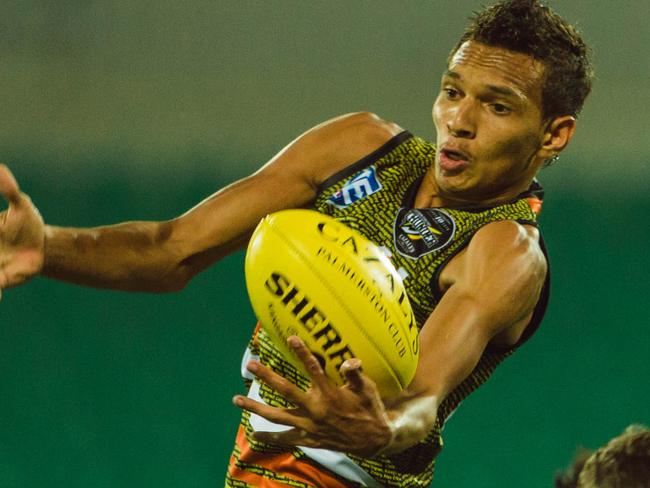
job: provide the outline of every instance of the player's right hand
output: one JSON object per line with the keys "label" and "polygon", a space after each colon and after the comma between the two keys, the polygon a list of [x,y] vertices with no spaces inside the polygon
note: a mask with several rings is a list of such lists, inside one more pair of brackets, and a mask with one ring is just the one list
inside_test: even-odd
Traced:
{"label": "player's right hand", "polygon": [[0,297],[3,289],[18,285],[24,282],[41,271],[44,263],[44,255],[45,227],[42,217],[27,195],[21,192],[13,175],[6,165],[0,164],[0,193],[8,203],[8,208],[0,213]]}

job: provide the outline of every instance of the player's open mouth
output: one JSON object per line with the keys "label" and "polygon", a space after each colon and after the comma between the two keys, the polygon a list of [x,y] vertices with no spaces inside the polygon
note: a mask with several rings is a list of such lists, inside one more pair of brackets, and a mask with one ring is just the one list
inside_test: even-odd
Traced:
{"label": "player's open mouth", "polygon": [[440,168],[445,171],[452,172],[460,171],[461,170],[468,166],[470,158],[464,153],[459,151],[448,149],[442,149],[439,154],[439,158]]}

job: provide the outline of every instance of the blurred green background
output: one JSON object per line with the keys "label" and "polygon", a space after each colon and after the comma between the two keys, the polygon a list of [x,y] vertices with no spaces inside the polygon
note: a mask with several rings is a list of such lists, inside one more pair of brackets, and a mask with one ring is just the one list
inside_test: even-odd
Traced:
{"label": "blurred green background", "polygon": [[[445,58],[478,1],[221,1],[22,1],[4,1],[0,7],[0,95],[2,102],[0,158],[9,164],[50,224],[86,226],[138,219],[166,219],[179,214],[218,188],[255,170],[299,133],[326,119],[350,111],[371,110],[425,138],[433,138],[430,110]],[[598,75],[593,93],[584,109],[575,141],[558,163],[541,174],[548,193],[541,225],[552,257],[554,285],[550,311],[537,336],[497,370],[492,380],[461,406],[446,428],[446,440],[433,487],[551,487],[554,473],[569,463],[578,445],[596,448],[634,422],[650,423],[648,276],[650,144],[646,135],[650,120],[650,30],[646,25],[650,4],[636,1],[557,0],[551,4],[567,19],[577,24],[593,47]],[[92,290],[42,279],[6,292],[0,306],[0,488],[101,487],[220,487],[239,417],[229,398],[241,389],[238,363],[254,322],[243,284],[241,253],[204,272],[180,293],[160,296]]]}

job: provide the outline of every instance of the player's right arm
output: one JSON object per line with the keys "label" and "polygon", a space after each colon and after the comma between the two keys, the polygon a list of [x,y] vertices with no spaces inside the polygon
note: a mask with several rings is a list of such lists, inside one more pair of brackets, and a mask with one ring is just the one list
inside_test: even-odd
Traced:
{"label": "player's right arm", "polygon": [[[7,167],[0,168],[0,193],[9,201],[9,209],[1,214],[0,227],[0,289],[17,285],[39,272],[53,278],[88,286],[126,290],[162,292],[181,289],[196,274],[229,253],[244,246],[261,218],[274,211],[307,206],[315,200],[318,187],[326,178],[378,148],[402,129],[369,113],[356,113],[336,118],[310,129],[287,146],[257,172],[218,191],[179,217],[162,222],[131,222],[85,229],[44,225],[36,209],[18,187]],[[20,259],[26,255],[32,256],[30,260]]]}

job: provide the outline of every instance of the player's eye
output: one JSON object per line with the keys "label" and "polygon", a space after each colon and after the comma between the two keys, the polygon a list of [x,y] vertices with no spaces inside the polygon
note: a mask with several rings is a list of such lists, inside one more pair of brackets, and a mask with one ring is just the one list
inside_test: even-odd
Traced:
{"label": "player's eye", "polygon": [[507,106],[500,103],[494,103],[490,105],[494,113],[501,115],[507,114],[511,112],[512,110]]}
{"label": "player's eye", "polygon": [[460,94],[459,91],[454,88],[448,87],[446,87],[442,89],[447,99],[452,100],[458,98]]}

